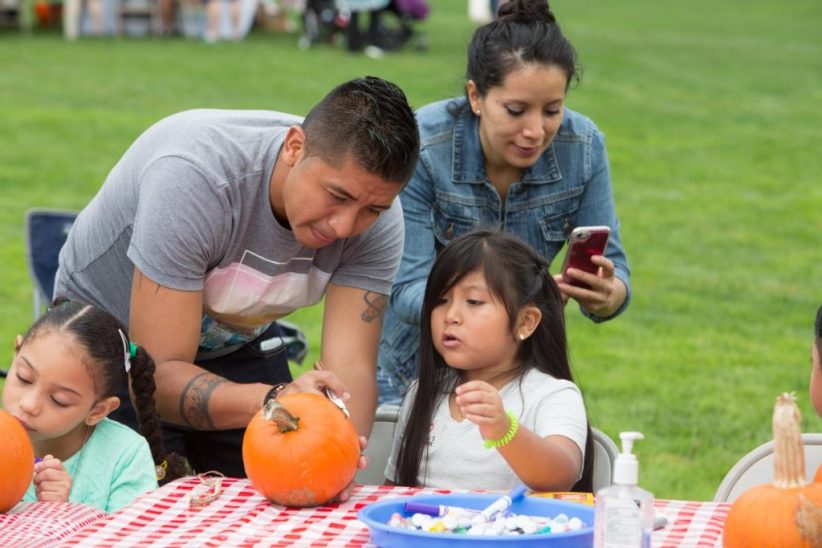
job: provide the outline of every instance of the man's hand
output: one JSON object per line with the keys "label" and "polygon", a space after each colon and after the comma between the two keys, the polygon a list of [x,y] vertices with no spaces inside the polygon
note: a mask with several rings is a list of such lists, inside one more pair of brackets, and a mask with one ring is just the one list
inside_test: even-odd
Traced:
{"label": "man's hand", "polygon": [[72,485],[72,479],[64,467],[62,461],[50,455],[46,455],[41,461],[35,464],[35,471],[33,481],[35,488],[36,497],[39,502],[68,502],[68,500]]}
{"label": "man's hand", "polygon": [[[354,478],[337,496],[332,499],[332,502],[344,502],[350,499],[351,495],[353,494],[353,490],[355,483]],[[363,435],[358,437],[361,449],[361,455],[358,464],[358,470],[367,468],[369,462],[368,457],[363,455],[367,446],[368,441]]]}
{"label": "man's hand", "polygon": [[321,371],[309,371],[302,374],[286,386],[279,394],[284,395],[299,393],[315,393],[325,396],[324,389],[327,388],[344,401],[348,401],[351,396],[346,386],[333,372],[323,370]]}
{"label": "man's hand", "polygon": [[[325,396],[324,389],[329,389],[344,402],[349,400],[351,396],[344,383],[334,373],[325,370],[321,361],[315,364],[315,370],[304,373],[285,387],[280,393],[285,395],[296,393],[316,393]],[[358,436],[360,447],[360,453],[357,469],[364,469],[368,466],[369,460],[364,454],[368,442],[366,437]],[[353,478],[351,482],[336,496],[331,500],[337,502],[344,502],[350,498],[355,484]]]}

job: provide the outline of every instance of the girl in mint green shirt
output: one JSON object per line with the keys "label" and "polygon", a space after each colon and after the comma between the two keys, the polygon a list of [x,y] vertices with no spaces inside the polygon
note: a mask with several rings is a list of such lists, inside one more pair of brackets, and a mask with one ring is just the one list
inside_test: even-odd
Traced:
{"label": "girl in mint green shirt", "polygon": [[[62,300],[36,321],[24,338],[17,336],[13,362],[3,389],[3,407],[18,419],[30,436],[36,457],[33,481],[23,499],[28,502],[75,502],[89,504],[108,512],[122,508],[141,494],[185,473],[185,463],[175,455],[166,455],[162,443],[159,418],[154,403],[154,362],[144,350],[129,342],[125,329],[116,319],[104,311],[80,302]],[[127,427],[106,417],[121,404],[114,391],[130,381],[144,437]]]}

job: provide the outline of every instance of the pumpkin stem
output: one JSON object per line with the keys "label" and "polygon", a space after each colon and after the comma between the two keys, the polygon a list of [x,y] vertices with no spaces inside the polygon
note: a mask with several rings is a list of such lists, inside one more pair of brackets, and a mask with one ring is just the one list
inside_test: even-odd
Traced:
{"label": "pumpkin stem", "polygon": [[299,418],[293,415],[286,410],[284,406],[274,399],[269,399],[262,410],[262,414],[265,419],[275,422],[282,433],[297,430]]}
{"label": "pumpkin stem", "polygon": [[803,444],[800,427],[801,418],[793,394],[784,393],[776,398],[772,423],[774,439],[774,485],[778,488],[790,488],[806,486],[804,454]]}
{"label": "pumpkin stem", "polygon": [[811,547],[822,547],[822,506],[815,504],[802,494],[799,494],[800,502],[799,508],[796,519],[799,531],[802,538],[809,541]]}

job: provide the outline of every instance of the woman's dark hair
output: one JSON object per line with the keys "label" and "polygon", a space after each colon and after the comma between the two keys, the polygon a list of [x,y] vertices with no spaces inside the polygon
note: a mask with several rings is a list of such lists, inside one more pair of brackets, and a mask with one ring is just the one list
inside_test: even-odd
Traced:
{"label": "woman's dark hair", "polygon": [[[61,332],[71,335],[82,347],[90,359],[84,363],[94,383],[96,398],[103,398],[116,395],[118,387],[127,386],[127,374],[131,379],[131,385],[136,399],[135,406],[143,436],[147,439],[155,465],[164,468],[165,475],[160,480],[161,485],[186,474],[186,464],[183,458],[175,454],[165,454],[159,416],[155,404],[154,395],[156,387],[154,379],[155,363],[145,349],[135,346],[132,351],[126,329],[119,321],[107,312],[85,303],[58,298],[44,315],[33,324],[24,338],[23,343],[50,332]],[[126,374],[125,357],[130,354],[130,370]]]}
{"label": "woman's dark hair", "polygon": [[567,77],[566,91],[572,82],[579,79],[575,50],[562,33],[546,0],[511,0],[500,6],[496,19],[476,30],[469,45],[466,78],[474,82],[480,96],[485,96],[490,88],[501,86],[509,73],[527,64],[557,66],[563,70]]}
{"label": "woman's dark hair", "polygon": [[[442,297],[465,276],[476,271],[482,272],[492,294],[504,304],[508,313],[510,330],[513,334],[518,312],[526,305],[538,306],[543,316],[534,333],[520,344],[517,357],[520,363],[520,373],[532,367],[558,379],[573,380],[568,354],[563,305],[560,291],[549,271],[547,262],[528,245],[512,234],[480,228],[456,238],[445,247],[435,261],[426,285],[420,324],[420,366],[416,395],[404,432],[396,470],[396,484],[416,486],[434,411],[440,399],[448,396],[459,379],[434,347],[431,331],[431,313]],[[588,427],[582,478],[572,488],[578,491],[591,492],[594,454],[592,430]]]}

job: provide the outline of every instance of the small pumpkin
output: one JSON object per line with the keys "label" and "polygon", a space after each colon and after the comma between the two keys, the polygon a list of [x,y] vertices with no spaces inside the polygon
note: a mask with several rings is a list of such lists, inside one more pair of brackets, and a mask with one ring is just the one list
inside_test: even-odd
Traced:
{"label": "small pumpkin", "polygon": [[4,409],[0,409],[0,439],[2,439],[2,450],[0,450],[0,499],[0,513],[5,513],[16,505],[23,497],[33,478],[34,458],[33,448],[27,432],[16,418]]}
{"label": "small pumpkin", "polygon": [[251,483],[264,497],[278,504],[297,507],[314,506],[324,503],[342,491],[352,480],[356,472],[360,453],[359,440],[354,426],[340,408],[323,396],[311,393],[300,393],[269,400],[266,405],[250,422],[244,435],[242,450],[245,471]]}
{"label": "small pumpkin", "polygon": [[774,483],[753,487],[744,493],[733,503],[725,522],[722,544],[727,548],[748,547],[754,546],[762,548],[803,547],[822,547],[822,483],[808,484],[805,475],[804,453],[800,428],[800,414],[792,394],[782,394],[777,398],[773,415],[774,455]]}

